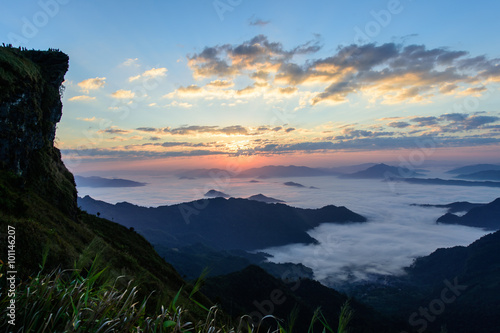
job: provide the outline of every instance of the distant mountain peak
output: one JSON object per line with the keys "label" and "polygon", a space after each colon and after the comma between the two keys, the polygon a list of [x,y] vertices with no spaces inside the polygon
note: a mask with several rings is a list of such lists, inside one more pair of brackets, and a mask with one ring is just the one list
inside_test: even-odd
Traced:
{"label": "distant mountain peak", "polygon": [[207,192],[206,192],[204,196],[210,198],[230,198],[230,195],[227,194],[223,192],[212,189]]}
{"label": "distant mountain peak", "polygon": [[269,203],[285,203],[285,201],[266,196],[260,193],[259,194],[248,197],[249,200],[251,200]]}

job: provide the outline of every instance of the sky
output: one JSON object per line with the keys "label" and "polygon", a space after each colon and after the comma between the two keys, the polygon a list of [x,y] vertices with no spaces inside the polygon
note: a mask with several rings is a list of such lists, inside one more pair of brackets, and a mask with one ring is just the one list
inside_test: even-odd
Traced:
{"label": "sky", "polygon": [[58,48],[70,56],[70,66],[64,83],[63,116],[58,128],[56,144],[69,168],[74,171],[221,166],[228,163],[237,163],[249,167],[267,164],[329,165],[409,159],[417,166],[426,159],[465,162],[500,162],[500,114],[498,109],[500,81],[499,3],[491,1],[372,0],[368,1],[281,1],[242,0],[136,1],[21,0],[0,3],[0,34],[4,43],[36,49]]}

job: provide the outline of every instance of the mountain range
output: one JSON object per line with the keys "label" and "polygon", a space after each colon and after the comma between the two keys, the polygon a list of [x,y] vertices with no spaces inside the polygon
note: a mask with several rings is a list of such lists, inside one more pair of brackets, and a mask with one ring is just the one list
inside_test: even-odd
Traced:
{"label": "mountain range", "polygon": [[234,249],[255,250],[276,246],[298,243],[310,244],[317,242],[306,232],[324,223],[347,223],[366,222],[366,218],[345,208],[331,205],[318,209],[304,209],[292,207],[278,203],[272,204],[246,199],[228,198],[230,199],[219,198],[205,199],[181,204],[151,208],[141,207],[125,202],[114,205],[86,197],[78,199],[78,205],[83,209],[92,214],[96,214],[115,221],[127,227],[132,227],[154,244],[168,245],[172,247],[194,244],[199,242],[218,249],[230,250]]}
{"label": "mountain range", "polygon": [[500,231],[485,236],[466,247],[462,246],[436,250],[432,254],[416,259],[414,263],[406,269],[406,273],[399,277],[384,277],[377,283],[366,283],[362,285],[352,286],[348,294],[388,316],[406,321],[412,328],[412,332],[441,332],[444,326],[448,332],[461,333],[479,332],[484,333],[496,333],[500,324],[500,279],[500,262],[498,258],[500,251]]}
{"label": "mountain range", "polygon": [[372,179],[381,179],[404,178],[420,176],[424,175],[413,170],[407,168],[390,166],[384,163],[380,163],[372,166],[364,170],[359,171],[354,173],[347,174],[342,176],[342,178]]}
{"label": "mountain range", "polygon": [[500,170],[500,165],[492,164],[476,164],[474,165],[469,165],[457,168],[452,169],[447,171],[447,173],[452,174],[470,174],[478,172],[493,170]]}
{"label": "mountain range", "polygon": [[500,181],[500,170],[486,170],[484,171],[480,171],[468,174],[460,174],[454,177],[455,178],[463,179],[478,180],[487,180]]}
{"label": "mountain range", "polygon": [[78,175],[74,177],[77,187],[92,187],[96,188],[103,187],[139,187],[147,185],[147,183],[138,182],[130,180],[117,178],[110,179],[96,176],[86,177]]}
{"label": "mountain range", "polygon": [[497,199],[487,204],[477,206],[469,209],[466,214],[462,216],[458,216],[450,212],[440,217],[437,221],[437,223],[450,224],[457,224],[480,228],[484,228],[490,230],[500,230],[500,198]]}

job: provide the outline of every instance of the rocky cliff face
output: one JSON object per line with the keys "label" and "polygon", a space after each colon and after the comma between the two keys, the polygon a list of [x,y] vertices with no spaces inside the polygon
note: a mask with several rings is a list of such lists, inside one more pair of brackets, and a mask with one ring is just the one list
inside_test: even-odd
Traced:
{"label": "rocky cliff face", "polygon": [[12,172],[24,179],[25,186],[30,187],[57,207],[73,216],[76,214],[76,191],[73,177],[61,161],[60,152],[53,145],[57,122],[59,122],[62,114],[62,104],[60,98],[60,93],[64,76],[68,69],[69,59],[67,55],[59,51],[54,50],[44,51],[30,51],[7,47],[0,47],[0,169]]}

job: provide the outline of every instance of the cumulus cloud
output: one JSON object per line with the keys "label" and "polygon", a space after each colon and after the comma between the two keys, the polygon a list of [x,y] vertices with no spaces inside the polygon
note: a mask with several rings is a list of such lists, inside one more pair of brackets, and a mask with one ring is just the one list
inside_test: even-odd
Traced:
{"label": "cumulus cloud", "polygon": [[77,84],[83,92],[89,93],[90,90],[97,90],[103,87],[106,83],[106,78],[104,77],[101,78],[97,77],[96,78],[92,78],[88,79],[82,81]]}
{"label": "cumulus cloud", "polygon": [[174,101],[169,104],[165,106],[170,107],[178,107],[188,109],[192,107],[193,105],[189,103],[185,102],[182,102]]}
{"label": "cumulus cloud", "polygon": [[[251,39],[236,45],[226,44],[206,47],[200,52],[188,56],[188,64],[197,79],[210,78],[231,79],[242,76],[252,79],[256,82],[266,83],[275,88],[279,85],[301,89],[313,84],[321,86],[320,91],[312,89],[309,103],[313,105],[327,102],[332,103],[342,103],[347,101],[351,95],[362,94],[368,96],[371,102],[378,101],[384,104],[403,103],[428,103],[435,95],[444,94],[479,95],[487,89],[483,85],[477,86],[478,82],[500,82],[500,68],[498,59],[489,59],[483,56],[472,57],[464,51],[441,48],[428,48],[423,45],[407,45],[392,43],[378,44],[351,45],[340,47],[325,58],[309,59],[302,64],[297,61],[297,55],[313,55],[322,48],[317,39],[286,50],[281,43],[269,41],[265,35],[259,35]],[[284,93],[294,88],[282,88]],[[239,89],[240,93],[246,92],[247,90]],[[273,92],[272,88],[267,93]]]}
{"label": "cumulus cloud", "polygon": [[135,97],[135,93],[130,90],[117,90],[111,94],[112,97],[118,99],[132,99]]}
{"label": "cumulus cloud", "polygon": [[207,84],[208,87],[223,88],[228,88],[234,86],[234,83],[228,80],[214,80]]}
{"label": "cumulus cloud", "polygon": [[154,78],[163,77],[167,75],[167,68],[161,67],[163,68],[153,68],[149,70],[147,70],[141,74],[135,76],[129,77],[129,82],[132,82],[141,78]]}
{"label": "cumulus cloud", "polygon": [[80,96],[76,96],[69,98],[69,101],[91,101],[96,99],[96,97],[92,97],[87,95],[78,95]]}
{"label": "cumulus cloud", "polygon": [[251,75],[255,72],[261,71],[268,72],[276,72],[283,63],[293,58],[293,56],[300,54],[309,54],[317,52],[321,48],[317,41],[305,43],[290,50],[285,50],[282,44],[278,42],[270,42],[265,35],[259,35],[238,45],[232,45],[228,44],[211,47],[207,47],[201,52],[188,56],[188,64],[193,71],[195,77],[210,77],[214,76],[223,77],[229,77],[240,74]]}
{"label": "cumulus cloud", "polygon": [[122,64],[124,66],[138,66],[138,63],[139,59],[137,58],[128,58],[130,59],[126,59]]}

